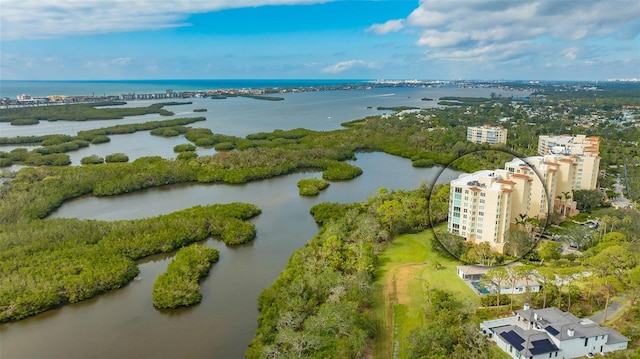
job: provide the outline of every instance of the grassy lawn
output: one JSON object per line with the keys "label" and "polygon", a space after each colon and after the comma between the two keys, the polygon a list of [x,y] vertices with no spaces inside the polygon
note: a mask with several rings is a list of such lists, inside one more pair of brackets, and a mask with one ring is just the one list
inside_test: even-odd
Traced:
{"label": "grassy lawn", "polygon": [[445,289],[455,293],[457,297],[475,304],[479,305],[479,297],[456,275],[456,266],[463,264],[456,260],[439,255],[431,250],[431,241],[435,239],[432,231],[428,230],[422,233],[402,235],[390,243],[384,253],[380,256],[376,273],[376,285],[379,290],[376,300],[376,311],[378,319],[378,332],[375,345],[375,358],[386,358],[393,357],[394,341],[402,359],[404,344],[403,340],[412,330],[423,325],[425,296],[424,287]]}

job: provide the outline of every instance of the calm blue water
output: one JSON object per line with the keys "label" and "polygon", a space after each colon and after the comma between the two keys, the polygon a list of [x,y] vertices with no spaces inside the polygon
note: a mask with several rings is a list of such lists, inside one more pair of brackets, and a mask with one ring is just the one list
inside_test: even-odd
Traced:
{"label": "calm blue water", "polygon": [[367,80],[358,79],[346,80],[306,79],[245,79],[239,80],[230,79],[226,80],[117,80],[109,81],[105,80],[77,81],[32,81],[4,80],[0,81],[0,97],[7,97],[15,99],[17,95],[26,94],[37,97],[52,95],[114,95],[132,93],[160,93],[169,90],[179,91],[252,88],[279,87],[317,87],[370,82]]}

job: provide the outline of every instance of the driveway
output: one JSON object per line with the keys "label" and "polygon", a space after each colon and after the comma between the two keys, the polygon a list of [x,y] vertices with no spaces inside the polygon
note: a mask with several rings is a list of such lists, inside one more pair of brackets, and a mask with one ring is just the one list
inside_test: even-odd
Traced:
{"label": "driveway", "polygon": [[[610,301],[608,308],[606,317],[608,321],[609,320],[614,317],[624,308],[624,304],[617,299],[614,299]],[[598,324],[603,324],[604,316],[604,310],[601,310],[588,318]]]}

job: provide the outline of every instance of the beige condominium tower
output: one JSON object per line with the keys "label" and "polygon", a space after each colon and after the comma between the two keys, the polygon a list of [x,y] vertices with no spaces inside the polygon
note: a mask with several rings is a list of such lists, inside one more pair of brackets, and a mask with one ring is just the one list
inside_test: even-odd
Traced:
{"label": "beige condominium tower", "polygon": [[482,126],[467,127],[467,141],[479,144],[507,144],[507,130],[502,126],[493,126],[486,124]]}
{"label": "beige condominium tower", "polygon": [[538,153],[541,155],[553,154],[562,156],[573,157],[577,162],[575,182],[572,189],[596,189],[600,163],[599,146],[600,141],[599,137],[581,135],[573,136],[566,134],[556,136],[540,136],[538,144]]}
{"label": "beige condominium tower", "polygon": [[[572,191],[582,189],[596,189],[599,164],[598,138],[593,137],[541,136],[539,148],[543,155],[524,158],[515,158],[505,164],[504,169],[486,170],[461,175],[456,179],[451,181],[449,209],[448,232],[457,234],[474,243],[488,242],[494,250],[502,251],[507,231],[525,218],[533,218],[544,219],[553,211],[566,215],[575,212],[575,203],[572,199]],[[558,142],[552,139],[561,138]]]}

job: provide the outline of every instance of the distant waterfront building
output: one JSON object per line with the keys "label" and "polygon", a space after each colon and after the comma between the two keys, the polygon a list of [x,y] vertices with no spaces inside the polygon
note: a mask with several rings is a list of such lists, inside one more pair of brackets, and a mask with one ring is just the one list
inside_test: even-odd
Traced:
{"label": "distant waterfront building", "polygon": [[474,143],[481,144],[507,144],[507,130],[502,126],[493,126],[486,124],[482,126],[475,126],[467,128],[467,140]]}
{"label": "distant waterfront building", "polygon": [[17,97],[16,97],[18,101],[27,101],[32,100],[32,97],[30,95],[24,94],[19,94],[21,95],[17,95]]}

